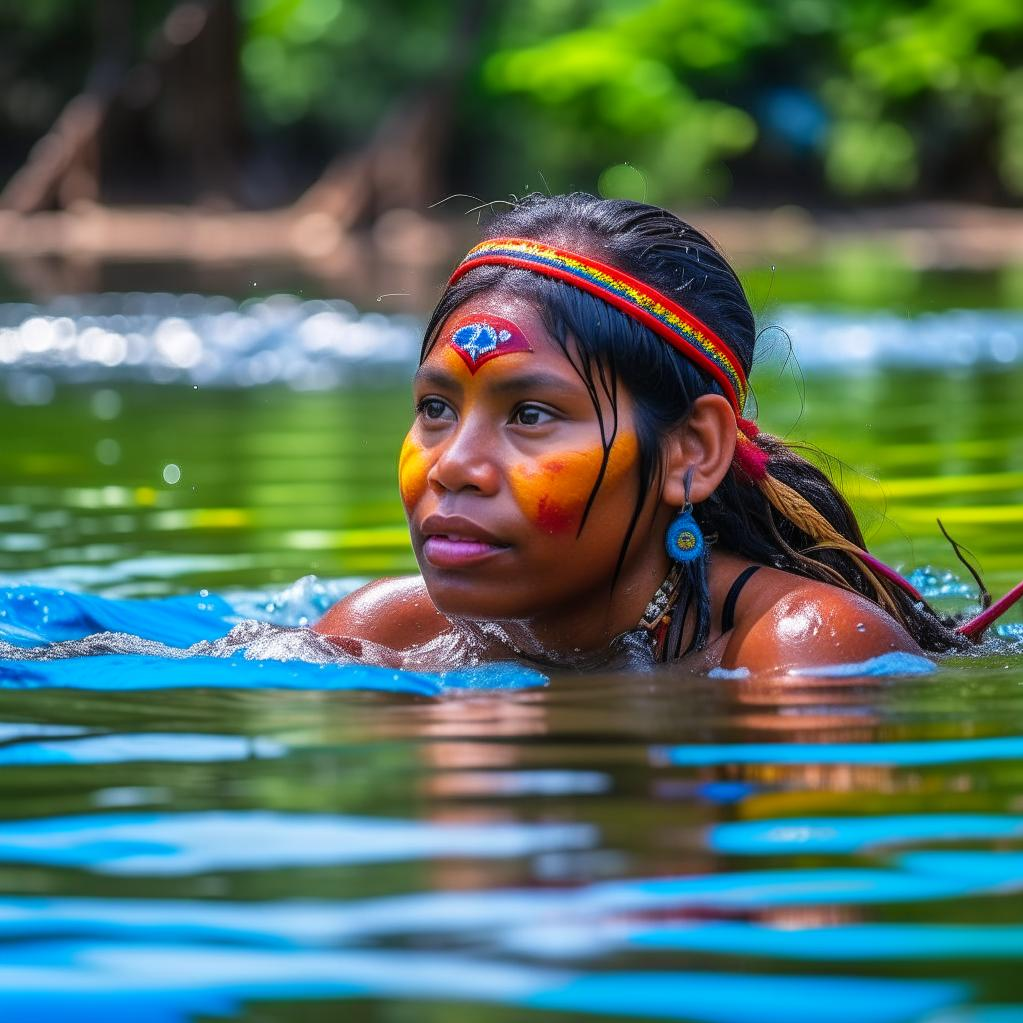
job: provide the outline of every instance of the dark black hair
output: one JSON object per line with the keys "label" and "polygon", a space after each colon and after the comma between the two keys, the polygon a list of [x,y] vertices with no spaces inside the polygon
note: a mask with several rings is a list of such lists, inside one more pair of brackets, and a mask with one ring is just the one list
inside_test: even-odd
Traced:
{"label": "dark black hair", "polygon": [[[720,385],[642,324],[598,298],[570,285],[523,269],[485,265],[469,271],[443,293],[426,330],[421,358],[428,356],[441,325],[455,309],[475,294],[497,288],[528,300],[539,310],[547,328],[589,388],[600,424],[605,457],[580,525],[581,530],[601,483],[617,428],[617,388],[621,384],[633,398],[639,447],[640,486],[634,513],[618,558],[618,576],[649,488],[658,484],[662,438],[685,421],[695,397],[721,391]],[[758,337],[754,317],[740,279],[708,237],[663,208],[629,200],[603,200],[585,193],[550,196],[534,192],[491,218],[483,237],[519,237],[577,251],[626,271],[684,306],[729,344],[749,376]],[[857,560],[838,550],[818,548],[818,541],[775,509],[759,489],[743,481],[733,467],[709,499],[694,509],[700,527],[722,547],[752,561],[848,588],[878,603],[878,592]],[[825,473],[781,440],[762,433],[755,442],[768,453],[769,475],[796,491],[843,537],[862,549],[864,540],[851,508]],[[943,651],[968,645],[932,609],[897,586],[882,580],[887,606],[926,651]],[[682,622],[691,607],[697,616],[689,650],[704,645],[709,631],[709,603],[703,576],[692,578],[668,641],[668,656],[678,656]],[[598,396],[602,391],[611,409],[610,423],[605,422]]]}

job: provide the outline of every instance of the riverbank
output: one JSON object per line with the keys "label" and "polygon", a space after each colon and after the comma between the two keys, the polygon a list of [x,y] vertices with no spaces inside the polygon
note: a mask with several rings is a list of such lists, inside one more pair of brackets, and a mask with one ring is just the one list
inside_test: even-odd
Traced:
{"label": "riverbank", "polygon": [[[421,308],[423,295],[436,289],[437,269],[451,264],[475,237],[477,214],[457,216],[449,203],[443,216],[398,209],[383,215],[369,230],[346,232],[332,216],[320,210],[296,207],[260,212],[223,211],[191,207],[118,208],[86,203],[65,211],[21,215],[0,210],[0,256],[17,291],[39,298],[61,293],[101,290],[103,265],[175,266],[176,288],[187,287],[189,265],[205,280],[224,275],[235,285],[239,272],[252,277],[252,287],[286,286],[289,273],[313,280],[328,293],[343,283],[345,292],[369,300],[387,295],[389,307]],[[741,270],[763,270],[779,262],[807,266],[868,250],[884,263],[910,270],[991,270],[1023,264],[1023,210],[954,204],[921,204],[847,211],[811,211],[794,205],[768,210],[726,208],[679,211],[712,236]]]}

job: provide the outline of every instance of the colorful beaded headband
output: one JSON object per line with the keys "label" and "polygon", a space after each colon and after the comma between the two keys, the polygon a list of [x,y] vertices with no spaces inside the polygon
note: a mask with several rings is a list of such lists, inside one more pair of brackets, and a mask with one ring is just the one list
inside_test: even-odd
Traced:
{"label": "colorful beaded headband", "polygon": [[569,283],[602,299],[651,329],[719,383],[740,420],[748,392],[746,376],[736,356],[726,343],[697,318],[662,294],[620,270],[600,262],[530,240],[511,238],[497,238],[482,242],[471,250],[449,279],[449,286],[470,270],[481,265],[502,265],[522,268]]}

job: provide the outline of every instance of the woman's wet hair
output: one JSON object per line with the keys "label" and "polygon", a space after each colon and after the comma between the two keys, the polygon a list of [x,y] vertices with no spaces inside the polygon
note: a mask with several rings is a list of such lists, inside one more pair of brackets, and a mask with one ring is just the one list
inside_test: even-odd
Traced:
{"label": "woman's wet hair", "polygon": [[[642,324],[598,298],[566,283],[514,267],[486,265],[473,268],[444,292],[427,326],[421,359],[430,353],[442,323],[464,302],[483,291],[500,290],[527,300],[538,309],[546,327],[589,389],[600,425],[604,459],[579,527],[581,532],[602,480],[617,429],[618,388],[623,386],[632,399],[639,447],[639,487],[635,508],[618,559],[617,580],[649,490],[660,485],[661,449],[665,436],[685,422],[696,397],[723,393],[718,383]],[[531,194],[494,216],[484,230],[484,238],[517,237],[579,252],[627,272],[681,304],[727,342],[749,376],[754,360],[758,331],[741,280],[708,237],[663,208],[628,200],[606,200],[584,193],[561,195]],[[760,490],[744,482],[733,466],[710,498],[694,509],[701,529],[721,547],[752,561],[844,587],[877,602],[877,594],[855,560],[838,550],[817,548],[817,542],[772,506]],[[787,444],[762,432],[755,442],[767,452],[769,475],[794,489],[845,538],[861,548],[865,541],[851,508],[825,473]],[[967,646],[948,621],[892,583],[885,590],[897,617],[923,649],[938,652]],[[709,630],[709,600],[705,584],[694,579],[668,640],[669,659],[705,645]],[[695,617],[690,643],[681,651],[682,622],[691,608]],[[611,415],[602,413],[601,394]]]}

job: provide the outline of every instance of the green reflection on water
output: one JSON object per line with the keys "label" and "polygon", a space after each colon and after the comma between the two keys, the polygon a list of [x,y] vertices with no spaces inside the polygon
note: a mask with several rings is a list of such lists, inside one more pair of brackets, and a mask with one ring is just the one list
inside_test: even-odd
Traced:
{"label": "green reflection on water", "polygon": [[[271,585],[311,573],[329,577],[414,571],[395,481],[396,454],[411,413],[406,382],[394,379],[377,387],[300,394],[283,388],[223,391],[133,384],[117,386],[123,405],[114,420],[96,417],[95,386],[60,387],[52,404],[40,407],[2,406],[6,441],[0,450],[0,572],[14,576],[56,566],[88,566],[81,585],[127,593],[175,592],[191,588]],[[842,376],[812,376],[801,390],[788,372],[762,368],[755,379],[764,428],[827,453],[830,467],[850,498],[878,555],[906,568],[925,565],[951,569],[957,566],[934,521],[939,515],[958,540],[977,553],[993,591],[1007,588],[1023,571],[1023,405],[1023,366],[953,372],[886,371]],[[172,485],[163,480],[165,465],[180,466],[180,481]]]}
{"label": "green reflection on water", "polygon": [[[211,733],[267,737],[287,748],[284,757],[226,762],[22,765],[0,771],[0,794],[7,819],[214,811],[371,815],[407,820],[589,823],[598,837],[595,848],[549,856],[206,871],[180,877],[122,876],[13,861],[0,863],[0,883],[6,892],[128,903],[140,899],[225,901],[329,900],[358,906],[371,899],[428,892],[584,888],[610,879],[738,873],[737,888],[750,865],[708,847],[708,829],[736,819],[793,822],[828,816],[877,817],[919,813],[1018,815],[1023,769],[1018,761],[976,761],[918,766],[741,764],[696,768],[661,763],[650,750],[672,743],[870,743],[1018,734],[1023,705],[1018,662],[994,655],[920,679],[791,683],[774,689],[671,675],[556,678],[548,689],[439,700],[392,699],[378,694],[196,691],[148,693],[0,692],[0,721],[42,721],[116,733]],[[413,569],[395,484],[396,453],[410,413],[406,384],[396,380],[374,389],[299,394],[289,390],[211,391],[134,385],[118,387],[123,407],[114,420],[96,418],[93,387],[61,388],[49,407],[0,406],[6,441],[0,448],[0,571],[16,575],[50,567],[85,566],[81,586],[139,594],[284,583],[313,570],[323,576],[368,575]],[[878,553],[898,564],[955,566],[932,521],[937,514],[978,554],[994,590],[1004,589],[1022,573],[1023,411],[1018,404],[1023,367],[955,374],[906,372],[810,378],[803,399],[789,376],[762,367],[757,380],[763,427],[828,451]],[[996,925],[1018,923],[1023,907],[1019,888],[958,898],[849,904],[825,885],[816,906],[759,910],[755,919],[789,930],[843,924]],[[239,1008],[235,1018],[294,1020],[348,1018],[374,1020],[545,1020],[544,1013],[469,1003],[457,1010],[440,987],[436,1003],[410,1006],[384,996],[348,1004],[281,1001]],[[977,1001],[1018,1001],[1018,960],[964,958],[828,963],[828,975],[963,979],[974,985]],[[583,972],[618,968],[716,970],[727,985],[730,970],[810,977],[823,970],[818,962],[667,950],[649,953],[613,949],[571,963]],[[501,952],[499,925],[468,925],[453,933],[396,929],[376,946],[481,951],[497,960],[548,966],[542,955]],[[787,851],[763,859],[763,869],[825,872],[845,864],[893,871],[910,842],[893,832],[890,843],[843,857]],[[585,771],[607,779],[596,789],[516,787],[545,772],[554,779]],[[737,803],[716,803],[704,790],[717,782],[749,789]],[[120,457],[109,466],[98,458],[100,441],[115,441]],[[162,470],[171,462],[181,468],[180,483],[165,484]],[[1019,847],[1015,842],[981,845],[995,857]],[[933,841],[936,851],[975,843]]]}

